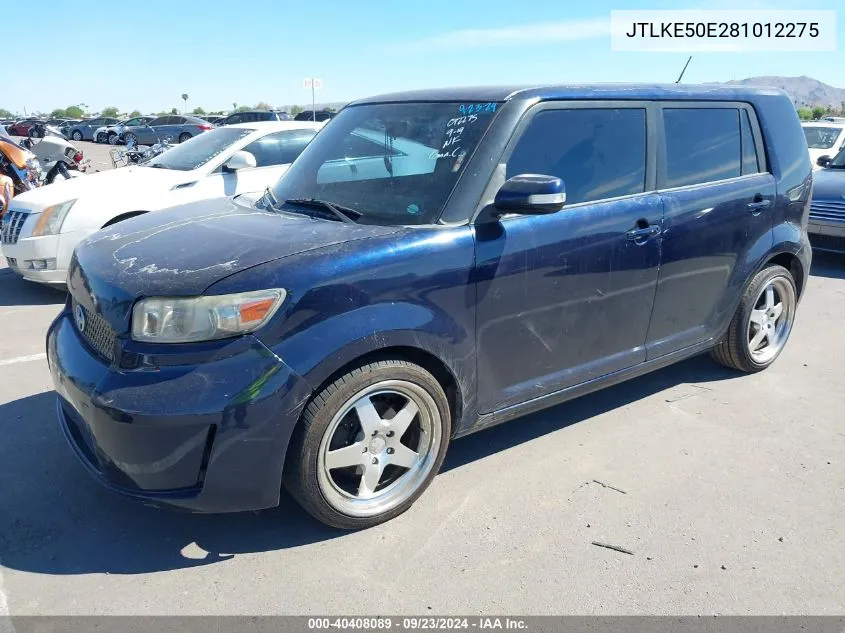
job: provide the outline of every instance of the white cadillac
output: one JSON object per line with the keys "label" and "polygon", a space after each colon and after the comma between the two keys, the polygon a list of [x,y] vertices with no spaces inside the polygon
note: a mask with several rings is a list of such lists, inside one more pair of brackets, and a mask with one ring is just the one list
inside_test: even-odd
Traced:
{"label": "white cadillac", "polygon": [[10,268],[28,280],[49,284],[64,284],[74,248],[83,239],[98,230],[134,216],[190,202],[263,190],[276,182],[324,124],[304,121],[274,121],[231,125],[206,132],[172,148],[143,164],[91,174],[41,187],[14,197],[0,225],[0,251],[7,259]]}

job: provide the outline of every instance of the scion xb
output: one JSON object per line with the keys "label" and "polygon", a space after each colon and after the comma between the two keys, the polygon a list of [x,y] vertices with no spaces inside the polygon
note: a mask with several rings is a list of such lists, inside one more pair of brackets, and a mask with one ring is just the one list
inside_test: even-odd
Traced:
{"label": "scion xb", "polygon": [[365,528],[407,510],[433,480],[451,440],[705,352],[740,372],[760,372],[776,360],[788,340],[811,263],[807,232],[812,170],[797,115],[788,97],[781,91],[748,87],[605,85],[520,88],[504,87],[411,92],[366,99],[348,105],[311,143],[277,184],[262,194],[207,200],[128,220],[90,236],[77,248],[68,274],[68,304],[49,329],[47,346],[61,426],[81,462],[107,487],[147,501],[205,512],[252,510],[277,505],[284,487],[315,517],[335,527]]}

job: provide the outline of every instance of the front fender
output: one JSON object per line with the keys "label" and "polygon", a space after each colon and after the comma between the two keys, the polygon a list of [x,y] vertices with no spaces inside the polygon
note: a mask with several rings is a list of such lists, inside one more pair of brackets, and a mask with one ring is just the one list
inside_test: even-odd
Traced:
{"label": "front fender", "polygon": [[421,351],[436,358],[449,371],[458,387],[460,401],[466,405],[467,398],[474,394],[476,375],[472,336],[449,315],[433,306],[409,303],[384,303],[365,306],[343,313],[337,314],[299,330],[271,349],[316,390],[331,376],[345,366],[364,356],[384,349],[401,347]]}

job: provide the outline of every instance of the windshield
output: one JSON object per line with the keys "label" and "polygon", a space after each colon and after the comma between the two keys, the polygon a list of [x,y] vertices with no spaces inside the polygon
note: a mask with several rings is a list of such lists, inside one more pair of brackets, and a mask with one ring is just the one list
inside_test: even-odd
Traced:
{"label": "windshield", "polygon": [[835,144],[837,139],[842,131],[842,128],[836,127],[824,127],[815,126],[811,127],[803,127],[809,149],[829,149]]}
{"label": "windshield", "polygon": [[198,135],[164,152],[144,164],[148,166],[184,171],[196,169],[202,166],[228,149],[232,144],[254,131],[250,129],[225,127],[212,130]]}
{"label": "windshield", "polygon": [[314,199],[353,209],[361,214],[360,223],[389,225],[428,224],[436,221],[479,142],[495,115],[497,103],[438,103],[384,104],[347,107],[320,132],[274,188],[275,198],[280,201]]}
{"label": "windshield", "polygon": [[832,168],[845,168],[845,148],[836,155],[828,166]]}

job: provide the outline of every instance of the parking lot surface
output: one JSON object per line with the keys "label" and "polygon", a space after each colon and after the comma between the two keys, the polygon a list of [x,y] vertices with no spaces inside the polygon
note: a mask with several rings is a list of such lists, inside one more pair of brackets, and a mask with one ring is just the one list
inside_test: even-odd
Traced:
{"label": "parking lot surface", "polygon": [[[841,614],[845,612],[845,459],[845,387],[841,360],[845,342],[845,258],[817,255],[790,342],[775,366],[757,375],[740,375],[716,365],[704,356],[454,442],[439,477],[411,510],[386,525],[353,534],[319,525],[286,496],[279,509],[235,515],[191,515],[150,508],[107,491],[89,477],[67,447],[55,420],[54,397],[43,352],[45,330],[66,299],[63,293],[21,281],[5,268],[0,274],[0,615],[55,614],[646,614]],[[631,555],[593,545],[594,541],[628,549]],[[83,144],[87,157],[106,148]]]}

